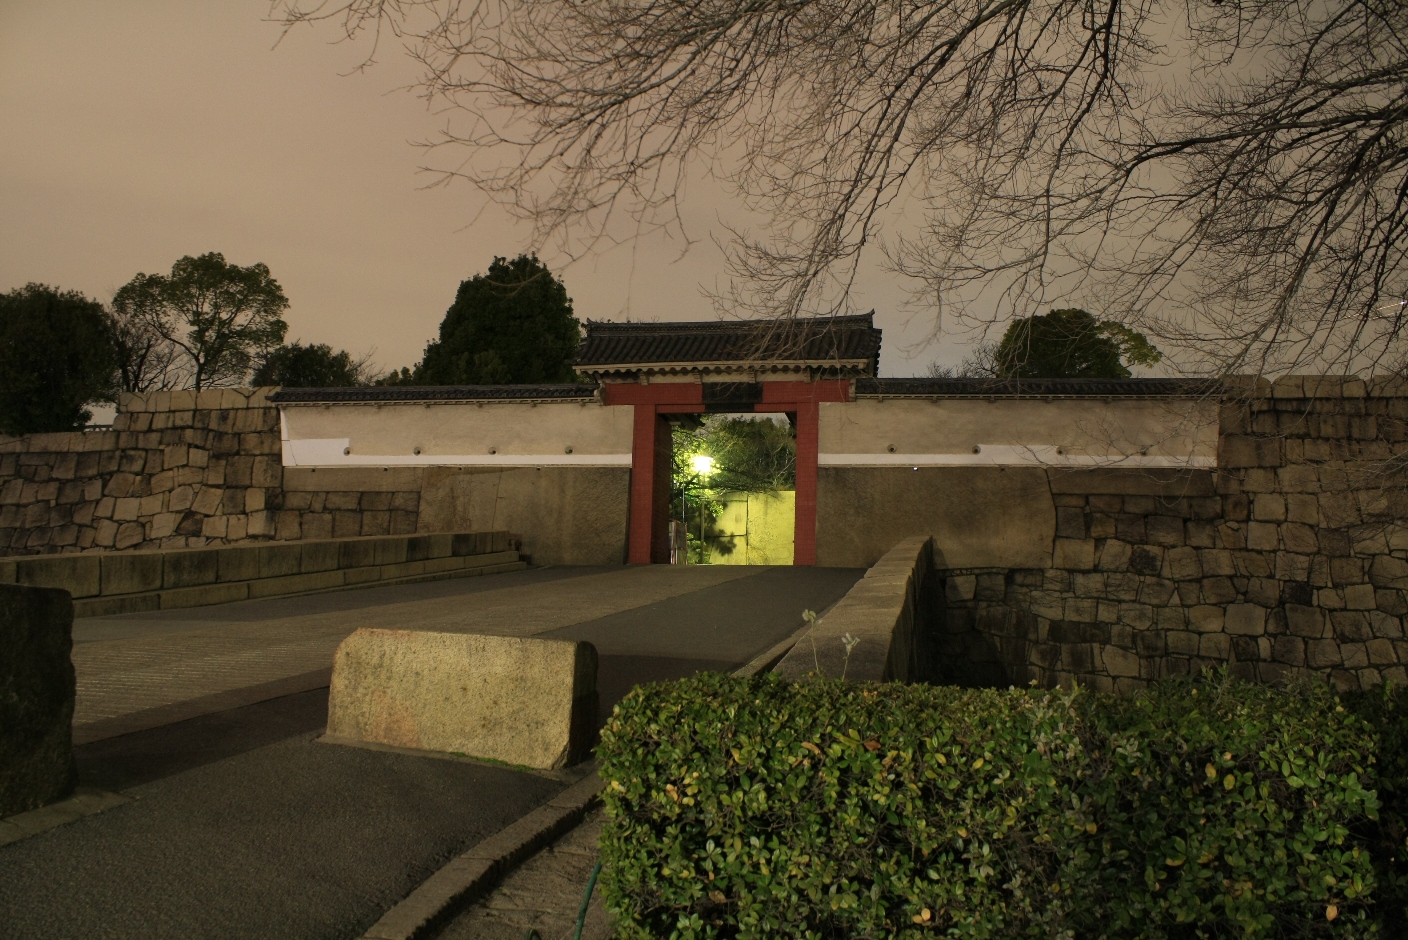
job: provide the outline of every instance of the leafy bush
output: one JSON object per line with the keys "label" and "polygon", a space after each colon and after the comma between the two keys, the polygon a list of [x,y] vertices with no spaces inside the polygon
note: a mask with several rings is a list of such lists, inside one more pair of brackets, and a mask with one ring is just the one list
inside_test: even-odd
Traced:
{"label": "leafy bush", "polygon": [[622,702],[599,747],[609,820],[602,839],[605,896],[627,937],[1147,937],[1372,935],[1373,866],[1356,833],[1376,815],[1370,729],[1322,687],[1281,691],[1229,681],[1167,681],[1126,700],[1082,691],[977,690],[911,685],[864,686],[824,680],[787,684],[772,676],[743,679],[709,675],[637,689]]}
{"label": "leafy bush", "polygon": [[1377,759],[1377,790],[1381,806],[1377,825],[1364,827],[1362,835],[1374,857],[1379,883],[1376,893],[1379,919],[1385,936],[1408,937],[1408,688],[1386,684],[1376,689],[1351,693],[1345,697],[1346,706],[1366,721],[1375,737],[1374,753]]}

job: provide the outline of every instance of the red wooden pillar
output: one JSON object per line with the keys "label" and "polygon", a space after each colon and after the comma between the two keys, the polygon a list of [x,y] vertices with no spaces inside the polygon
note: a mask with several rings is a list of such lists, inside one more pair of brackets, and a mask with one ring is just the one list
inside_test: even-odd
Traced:
{"label": "red wooden pillar", "polygon": [[668,422],[659,414],[655,403],[636,403],[634,409],[633,449],[627,562],[633,564],[669,563],[668,527],[672,439]]}
{"label": "red wooden pillar", "polygon": [[799,401],[796,406],[796,462],[794,540],[794,566],[815,566],[816,560],[818,459],[818,425],[819,413],[817,401]]}

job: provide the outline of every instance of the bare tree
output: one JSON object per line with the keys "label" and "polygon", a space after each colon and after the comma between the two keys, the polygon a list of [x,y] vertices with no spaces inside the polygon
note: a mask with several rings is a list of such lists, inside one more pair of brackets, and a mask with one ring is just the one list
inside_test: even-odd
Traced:
{"label": "bare tree", "polygon": [[156,330],[144,319],[137,316],[129,309],[109,311],[107,315],[108,329],[117,355],[119,391],[140,393],[167,390],[179,387],[182,377],[175,365],[176,347]]}
{"label": "bare tree", "polygon": [[1383,0],[650,0],[275,0],[274,15],[289,25],[331,18],[349,35],[395,36],[425,67],[420,87],[429,99],[463,108],[469,119],[441,142],[471,145],[467,160],[445,175],[465,177],[536,223],[538,237],[611,238],[618,216],[643,227],[675,225],[681,185],[696,167],[727,179],[770,226],[736,241],[732,259],[753,309],[782,317],[841,308],[863,252],[879,247],[893,266],[958,315],[996,322],[1057,300],[1080,304],[1195,352],[1204,371],[1402,368],[1408,214],[1408,6]]}

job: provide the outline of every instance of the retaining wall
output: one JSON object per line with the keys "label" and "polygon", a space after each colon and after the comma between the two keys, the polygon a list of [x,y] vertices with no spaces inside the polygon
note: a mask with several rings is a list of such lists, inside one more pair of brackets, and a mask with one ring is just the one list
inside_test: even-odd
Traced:
{"label": "retaining wall", "polygon": [[279,409],[268,403],[268,388],[123,395],[112,429],[0,438],[0,554],[12,555],[124,550],[166,550],[243,544],[252,541],[319,540],[435,532],[509,530],[524,553],[546,563],[619,564],[624,559],[629,467],[513,467],[491,468],[376,466],[336,468],[283,467]]}
{"label": "retaining wall", "polygon": [[773,671],[793,679],[813,673],[855,681],[912,681],[926,679],[933,654],[929,649],[934,602],[933,540],[927,536],[904,539],[867,570],[865,576],[784,656]]}
{"label": "retaining wall", "polygon": [[507,532],[480,532],[322,540],[215,548],[90,553],[0,558],[0,582],[64,589],[73,597],[74,615],[81,617],[209,605],[254,598],[327,590],[378,583],[403,583],[511,571],[525,567]]}
{"label": "retaining wall", "polygon": [[1408,456],[1408,389],[1403,384],[1292,378],[1259,386],[1222,406],[1217,471],[1170,474],[1047,470],[1056,519],[1050,566],[944,568],[941,572],[946,608],[938,658],[944,680],[972,684],[1085,682],[1097,688],[1131,689],[1155,678],[1230,663],[1235,673],[1269,682],[1300,671],[1328,674],[1342,689],[1408,679],[1408,641],[1404,632],[1408,601],[1408,501],[1400,466]]}

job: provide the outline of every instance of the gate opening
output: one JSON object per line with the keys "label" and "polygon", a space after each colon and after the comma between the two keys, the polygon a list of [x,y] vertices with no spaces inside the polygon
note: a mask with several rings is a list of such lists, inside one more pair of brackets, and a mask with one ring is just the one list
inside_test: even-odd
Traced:
{"label": "gate opening", "polygon": [[671,416],[670,561],[675,564],[793,565],[795,543],[797,447],[795,421],[785,413],[734,413],[684,414]]}

